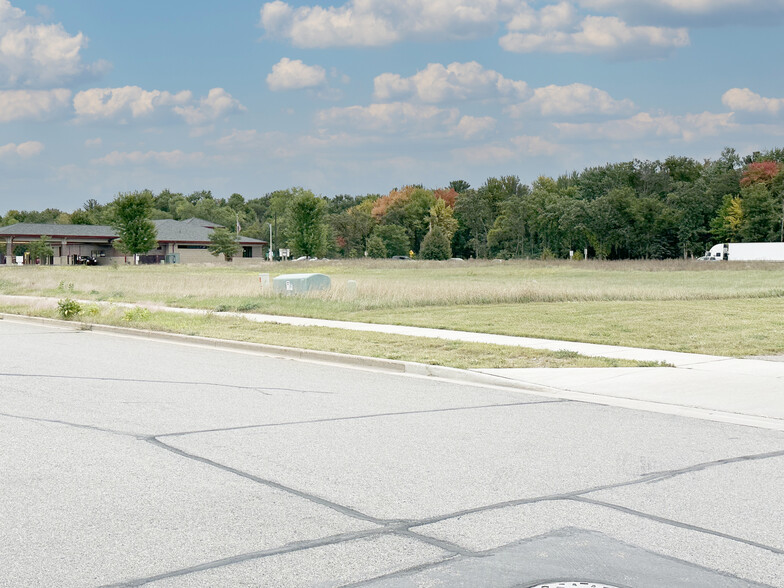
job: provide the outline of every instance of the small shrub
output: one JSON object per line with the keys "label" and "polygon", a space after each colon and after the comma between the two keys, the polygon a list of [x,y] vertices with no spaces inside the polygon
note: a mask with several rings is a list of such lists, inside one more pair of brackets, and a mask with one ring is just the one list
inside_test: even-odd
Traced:
{"label": "small shrub", "polygon": [[387,250],[385,245],[383,241],[380,236],[373,234],[375,235],[370,236],[367,242],[367,252],[369,257],[374,258],[383,258],[387,257]]}
{"label": "small shrub", "polygon": [[151,313],[148,309],[141,307],[136,307],[126,311],[123,316],[122,320],[128,322],[139,321],[143,321],[149,319]]}
{"label": "small shrub", "polygon": [[78,302],[69,298],[58,300],[58,313],[61,318],[67,320],[75,317],[82,312],[82,307]]}
{"label": "small shrub", "polygon": [[100,307],[94,304],[90,304],[82,309],[82,314],[86,316],[94,317],[100,314]]}
{"label": "small shrub", "polygon": [[437,224],[427,233],[422,242],[420,250],[420,256],[422,259],[435,260],[446,260],[450,258],[452,254],[450,241],[446,233]]}
{"label": "small shrub", "polygon": [[572,260],[576,261],[580,261],[584,260],[584,256],[582,251],[578,250],[576,250],[573,255]]}

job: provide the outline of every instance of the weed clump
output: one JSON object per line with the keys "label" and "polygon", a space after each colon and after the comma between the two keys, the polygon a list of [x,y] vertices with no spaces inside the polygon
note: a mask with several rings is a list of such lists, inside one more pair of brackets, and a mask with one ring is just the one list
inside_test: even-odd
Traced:
{"label": "weed clump", "polygon": [[149,319],[151,314],[149,310],[145,308],[141,307],[136,307],[126,311],[123,316],[122,320],[127,322],[144,321]]}
{"label": "weed clump", "polygon": [[83,310],[81,305],[76,301],[70,298],[66,298],[58,301],[58,313],[61,318],[65,320],[69,320],[80,314]]}

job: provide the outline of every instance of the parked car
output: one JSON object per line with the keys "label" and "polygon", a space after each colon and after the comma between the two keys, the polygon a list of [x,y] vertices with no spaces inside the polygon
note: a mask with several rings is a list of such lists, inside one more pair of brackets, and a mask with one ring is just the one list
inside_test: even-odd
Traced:
{"label": "parked car", "polygon": [[77,256],[75,260],[76,264],[93,266],[98,264],[98,258],[91,256]]}

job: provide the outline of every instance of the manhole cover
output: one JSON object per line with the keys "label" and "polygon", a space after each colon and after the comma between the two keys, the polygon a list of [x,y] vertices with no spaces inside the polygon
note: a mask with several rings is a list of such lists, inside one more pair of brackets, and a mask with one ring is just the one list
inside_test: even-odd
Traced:
{"label": "manhole cover", "polygon": [[600,582],[580,581],[559,581],[555,582],[548,582],[529,587],[531,588],[621,588],[613,585]]}

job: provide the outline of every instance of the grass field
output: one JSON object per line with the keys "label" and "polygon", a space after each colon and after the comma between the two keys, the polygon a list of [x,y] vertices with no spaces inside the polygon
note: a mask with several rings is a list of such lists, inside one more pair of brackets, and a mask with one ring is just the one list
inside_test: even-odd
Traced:
{"label": "grass field", "polygon": [[[112,301],[143,301],[216,310],[231,310],[411,325],[737,356],[784,354],[784,263],[701,263],[692,261],[576,262],[507,261],[503,262],[438,262],[358,260],[302,263],[219,266],[62,267],[5,267],[0,270],[0,293],[42,295]],[[261,290],[258,273],[275,275],[305,271],[327,273],[334,286],[327,292],[288,297]],[[355,293],[345,286],[349,279],[359,283]]]}

